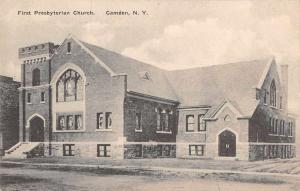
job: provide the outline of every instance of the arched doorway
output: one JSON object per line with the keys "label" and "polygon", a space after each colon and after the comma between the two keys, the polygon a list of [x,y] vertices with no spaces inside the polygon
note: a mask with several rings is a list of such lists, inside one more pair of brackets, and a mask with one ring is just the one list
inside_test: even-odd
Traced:
{"label": "arched doorway", "polygon": [[219,156],[228,157],[232,157],[236,156],[236,138],[235,134],[228,130],[226,130],[219,134]]}
{"label": "arched doorway", "polygon": [[29,137],[29,141],[32,142],[44,142],[44,123],[43,119],[37,116],[36,116],[30,120]]}

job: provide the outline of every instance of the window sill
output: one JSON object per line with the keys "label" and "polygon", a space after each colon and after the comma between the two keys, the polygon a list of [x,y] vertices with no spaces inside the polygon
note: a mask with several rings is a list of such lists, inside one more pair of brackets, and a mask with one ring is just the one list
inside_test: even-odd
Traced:
{"label": "window sill", "polygon": [[294,136],[287,136],[291,138]]}
{"label": "window sill", "polygon": [[270,134],[268,135],[273,136],[286,137],[291,137],[289,136],[276,134]]}
{"label": "window sill", "polygon": [[65,54],[70,55],[71,55],[71,52],[68,52]]}
{"label": "window sill", "polygon": [[142,132],[142,130],[135,129],[135,132]]}
{"label": "window sill", "polygon": [[275,106],[271,106],[270,104],[270,108],[272,108],[277,110],[279,109]]}
{"label": "window sill", "polygon": [[31,102],[29,103],[27,102],[28,106],[29,105],[33,104]]}
{"label": "window sill", "polygon": [[206,131],[187,131],[184,133],[191,134],[206,134]]}
{"label": "window sill", "polygon": [[172,132],[170,130],[169,132],[165,131],[156,131],[156,133],[165,134],[172,134]]}
{"label": "window sill", "polygon": [[269,136],[280,136],[277,134],[269,134]]}
{"label": "window sill", "polygon": [[83,102],[83,100],[70,100],[68,101],[56,101],[57,104],[62,104],[72,102]]}
{"label": "window sill", "polygon": [[191,158],[205,158],[205,156],[203,155],[187,155]]}
{"label": "window sill", "polygon": [[76,132],[85,132],[85,130],[55,130],[52,132],[56,133],[56,132],[58,133],[63,132],[61,133],[66,133],[73,132],[71,133]]}
{"label": "window sill", "polygon": [[46,102],[45,101],[41,101],[40,103],[45,104]]}
{"label": "window sill", "polygon": [[108,129],[98,129],[94,130],[97,132],[111,132],[112,130],[112,128]]}

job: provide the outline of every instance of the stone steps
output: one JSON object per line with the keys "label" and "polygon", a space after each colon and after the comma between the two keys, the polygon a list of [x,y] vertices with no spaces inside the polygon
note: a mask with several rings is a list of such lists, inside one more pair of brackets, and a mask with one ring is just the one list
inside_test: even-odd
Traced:
{"label": "stone steps", "polygon": [[22,142],[18,143],[10,149],[5,152],[6,153],[4,157],[5,158],[20,158],[22,159],[27,158],[27,153],[34,149],[35,148],[39,145],[40,145],[40,142]]}

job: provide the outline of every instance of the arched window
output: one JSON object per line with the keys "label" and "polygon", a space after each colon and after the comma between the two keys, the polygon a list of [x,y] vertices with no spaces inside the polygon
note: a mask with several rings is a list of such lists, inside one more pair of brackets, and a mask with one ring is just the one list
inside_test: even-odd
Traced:
{"label": "arched window", "polygon": [[32,72],[32,86],[36,86],[40,85],[40,70],[37,68],[35,68]]}
{"label": "arched window", "polygon": [[83,87],[84,85],[83,80],[79,73],[71,69],[68,70],[62,74],[58,81],[57,80],[56,86],[57,98],[56,96],[57,102],[74,101],[79,101],[83,99],[83,93],[84,89]]}
{"label": "arched window", "polygon": [[273,80],[270,86],[270,105],[276,107],[276,88],[275,81]]}

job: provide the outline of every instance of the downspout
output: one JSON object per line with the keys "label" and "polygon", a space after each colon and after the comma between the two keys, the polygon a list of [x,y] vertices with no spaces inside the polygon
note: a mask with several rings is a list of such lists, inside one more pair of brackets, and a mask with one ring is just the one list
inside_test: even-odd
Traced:
{"label": "downspout", "polygon": [[49,149],[48,153],[50,157],[52,154],[52,97],[51,76],[51,61],[49,58],[49,70],[48,68],[49,74],[48,73],[49,77],[49,82],[48,82],[50,86],[49,86],[48,90],[49,96],[48,103],[49,101],[49,123],[48,121],[49,127]]}
{"label": "downspout", "polygon": [[[23,125],[23,142],[26,142],[26,118],[25,120],[26,116],[26,107],[25,109],[26,105],[26,92],[25,88],[23,88],[21,94],[22,92],[22,105],[23,113],[22,111]],[[23,64],[22,67],[23,78],[22,80],[23,84],[22,82],[22,87],[25,87],[25,64]]]}

